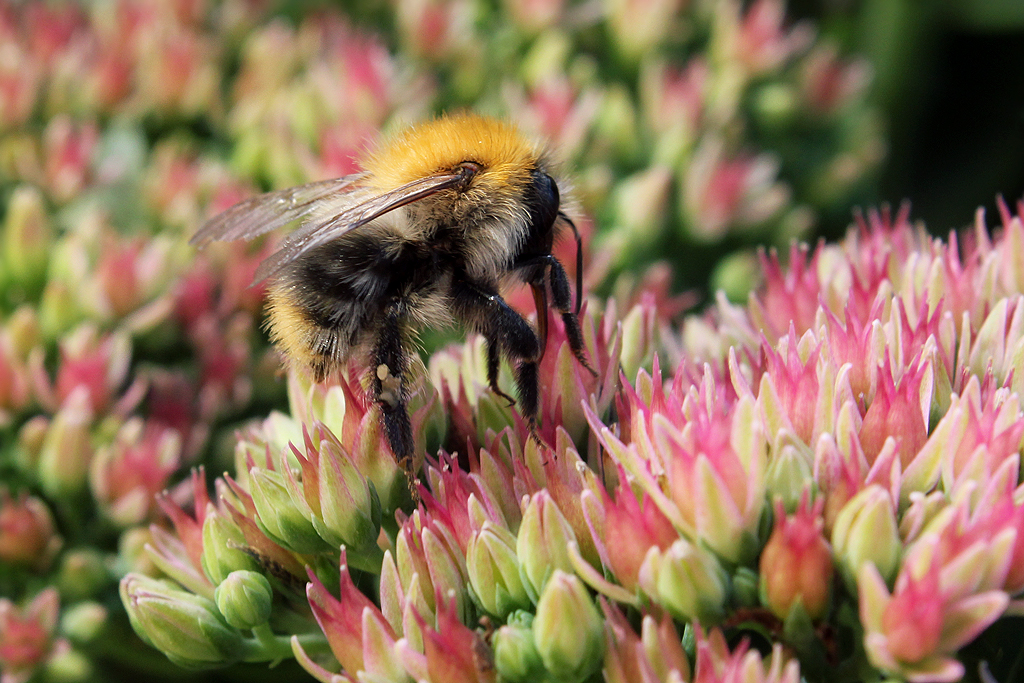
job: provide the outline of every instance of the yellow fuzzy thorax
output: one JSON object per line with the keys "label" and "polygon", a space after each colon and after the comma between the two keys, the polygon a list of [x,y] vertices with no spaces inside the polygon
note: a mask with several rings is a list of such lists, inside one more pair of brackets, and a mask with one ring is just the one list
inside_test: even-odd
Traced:
{"label": "yellow fuzzy thorax", "polygon": [[541,149],[510,123],[470,113],[457,113],[443,116],[410,128],[388,141],[363,161],[363,167],[370,172],[376,186],[384,192],[438,172],[450,170],[463,161],[473,161],[485,168],[479,179],[496,188],[524,183],[541,156]]}

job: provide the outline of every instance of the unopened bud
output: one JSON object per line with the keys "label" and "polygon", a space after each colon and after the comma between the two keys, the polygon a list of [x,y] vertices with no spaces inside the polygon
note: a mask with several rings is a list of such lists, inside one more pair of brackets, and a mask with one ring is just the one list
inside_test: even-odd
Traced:
{"label": "unopened bud", "polygon": [[714,624],[724,616],[724,606],[730,587],[728,576],[715,554],[680,537],[664,552],[655,547],[651,548],[640,571],[639,580],[641,588],[657,602],[664,606],[678,620],[698,620],[706,624]]}
{"label": "unopened bud", "polygon": [[781,501],[777,505],[776,525],[762,553],[760,561],[760,586],[763,603],[780,619],[786,620],[798,603],[812,621],[822,618],[829,607],[833,570],[829,545],[821,535],[822,522],[819,505],[812,509],[804,502],[793,516],[786,517]]}
{"label": "unopened bud", "polygon": [[196,668],[220,666],[236,661],[242,652],[242,635],[224,621],[211,600],[175,588],[169,583],[130,573],[120,583],[121,598],[133,627],[138,634],[180,666]]}
{"label": "unopened bud", "polygon": [[204,570],[210,580],[217,585],[223,582],[229,574],[237,570],[255,570],[259,567],[257,561],[243,550],[246,546],[244,534],[230,518],[212,506],[208,507],[202,530],[203,549],[201,561]]}
{"label": "unopened bud", "polygon": [[471,586],[482,607],[491,614],[501,618],[515,610],[529,607],[531,602],[521,579],[520,566],[514,550],[516,538],[506,529],[485,521],[481,530],[470,539],[467,551],[467,567]]}
{"label": "unopened bud", "polygon": [[545,489],[533,496],[523,516],[516,543],[516,553],[523,569],[524,586],[534,600],[539,596],[552,572],[559,570],[571,572],[572,566],[568,552],[569,543],[576,541],[572,528]]}
{"label": "unopened bud", "polygon": [[317,533],[312,523],[295,504],[290,495],[285,478],[279,473],[271,470],[255,467],[250,470],[249,477],[252,498],[258,514],[257,520],[260,527],[271,539],[295,552],[304,553],[312,553],[324,551],[331,547]]}
{"label": "unopened bud", "polygon": [[107,586],[111,578],[101,553],[93,548],[79,548],[65,553],[62,558],[57,578],[57,583],[62,595],[69,600],[78,600],[96,595]]}
{"label": "unopened bud", "polygon": [[108,622],[108,610],[99,603],[91,601],[85,601],[74,605],[66,610],[61,618],[61,632],[76,643],[85,644],[92,642],[103,633],[104,629]]}
{"label": "unopened bud", "polygon": [[591,597],[578,577],[556,569],[546,584],[538,602],[533,627],[534,643],[545,667],[554,679],[568,683],[583,681],[600,668],[605,646],[603,621]]}
{"label": "unopened bud", "polygon": [[885,581],[890,582],[895,578],[903,545],[901,541],[892,500],[887,492],[881,486],[871,485],[856,494],[838,513],[832,531],[832,543],[843,579],[851,590],[855,590],[861,565],[868,562],[874,564]]}
{"label": "unopened bud", "polygon": [[241,630],[249,630],[266,622],[271,615],[273,592],[269,582],[262,574],[252,571],[240,570],[231,572],[216,588],[214,596],[218,608],[229,625]]}
{"label": "unopened bud", "polygon": [[531,627],[534,619],[533,614],[520,610],[510,616],[507,624],[499,629],[494,636],[494,660],[495,668],[502,680],[506,680],[512,683],[524,683],[541,680],[544,673],[544,666],[536,647]]}

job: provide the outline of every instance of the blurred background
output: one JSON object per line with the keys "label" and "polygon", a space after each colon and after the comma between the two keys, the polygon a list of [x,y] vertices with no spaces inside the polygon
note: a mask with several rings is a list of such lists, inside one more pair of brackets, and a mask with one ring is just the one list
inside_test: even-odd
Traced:
{"label": "blurred background", "polygon": [[[846,49],[864,55],[873,66],[872,98],[885,112],[890,146],[878,180],[876,199],[895,203],[909,198],[915,216],[923,220],[935,234],[962,227],[967,219],[965,207],[983,206],[994,212],[997,194],[1012,205],[1024,195],[1024,5],[1013,0],[937,0],[930,2],[869,0],[865,2],[809,2],[798,0],[789,4],[792,13],[820,21],[824,32],[839,38]],[[840,220],[826,229],[830,237],[845,228]]]}
{"label": "blurred background", "polygon": [[[0,661],[5,683],[192,677],[134,637],[117,596],[117,581],[129,571],[161,575],[144,546],[170,543],[159,492],[184,505],[189,468],[203,464],[214,474],[231,469],[236,429],[287,405],[279,360],[261,330],[263,289],[248,284],[273,241],[218,245],[197,254],[186,242],[205,219],[254,193],[354,172],[360,155],[383,136],[441,112],[464,108],[510,118],[531,134],[550,141],[569,179],[586,246],[585,287],[590,293],[629,295],[641,280],[660,290],[674,315],[703,303],[718,289],[739,302],[759,283],[759,249],[777,249],[785,260],[793,241],[840,238],[859,210],[911,201],[911,216],[941,236],[971,223],[977,206],[995,212],[999,195],[1012,205],[1024,196],[1024,4],[1017,0],[415,0],[276,2],[269,0],[100,0],[80,3],[0,0]],[[290,674],[259,665],[201,677],[283,680]],[[573,270],[573,245],[567,242],[556,254]],[[453,337],[425,336],[426,353]]]}

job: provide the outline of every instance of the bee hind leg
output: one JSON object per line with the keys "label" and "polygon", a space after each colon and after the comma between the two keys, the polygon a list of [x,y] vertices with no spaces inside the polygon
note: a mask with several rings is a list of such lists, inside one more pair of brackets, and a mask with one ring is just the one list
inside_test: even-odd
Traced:
{"label": "bee hind leg", "polygon": [[404,329],[404,302],[399,300],[391,303],[386,307],[373,349],[371,391],[374,399],[380,408],[386,437],[397,460],[412,477],[412,466],[414,450],[414,441],[411,422],[406,405],[407,399],[404,380],[408,365]]}

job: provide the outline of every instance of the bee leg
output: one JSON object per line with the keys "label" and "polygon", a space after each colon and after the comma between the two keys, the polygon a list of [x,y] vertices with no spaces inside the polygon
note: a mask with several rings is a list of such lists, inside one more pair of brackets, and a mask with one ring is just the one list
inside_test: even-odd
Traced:
{"label": "bee leg", "polygon": [[548,330],[547,322],[548,318],[548,309],[547,294],[542,275],[539,281],[532,281],[530,285],[533,295],[537,316],[537,320],[538,336],[540,340],[540,356],[538,360],[542,359],[546,349]]}
{"label": "bee leg", "polygon": [[[496,348],[511,362],[517,362],[516,383],[519,394],[520,413],[529,421],[531,433],[535,434],[539,400],[536,363],[540,355],[540,343],[532,327],[519,313],[509,306],[499,294],[488,287],[465,280],[455,280],[451,292],[453,308],[459,318],[485,336],[489,345]],[[489,367],[493,355],[489,350]],[[495,382],[497,370],[495,363]]]}
{"label": "bee leg", "polygon": [[572,307],[572,300],[568,277],[563,267],[556,258],[550,256],[549,265],[549,277],[554,308],[558,311],[563,321],[570,348],[578,362],[596,378],[599,374],[593,369],[586,357],[583,335],[578,318]]}
{"label": "bee leg", "polygon": [[538,365],[536,361],[522,360],[516,368],[516,385],[520,399],[521,413],[527,420],[531,437],[539,444],[543,443],[539,437],[537,430],[537,415],[539,411],[539,386]]}
{"label": "bee leg", "polygon": [[411,422],[406,407],[406,398],[403,377],[407,369],[407,358],[402,327],[404,306],[402,301],[394,301],[385,308],[382,325],[378,330],[377,337],[373,350],[373,362],[371,388],[374,399],[380,407],[387,439],[396,458],[411,476],[411,470],[414,445]]}
{"label": "bee leg", "polygon": [[487,363],[487,376],[490,389],[497,395],[508,401],[508,406],[511,407],[515,405],[516,401],[500,389],[497,382],[498,378],[500,359],[500,345],[495,341],[491,339],[486,339]]}

